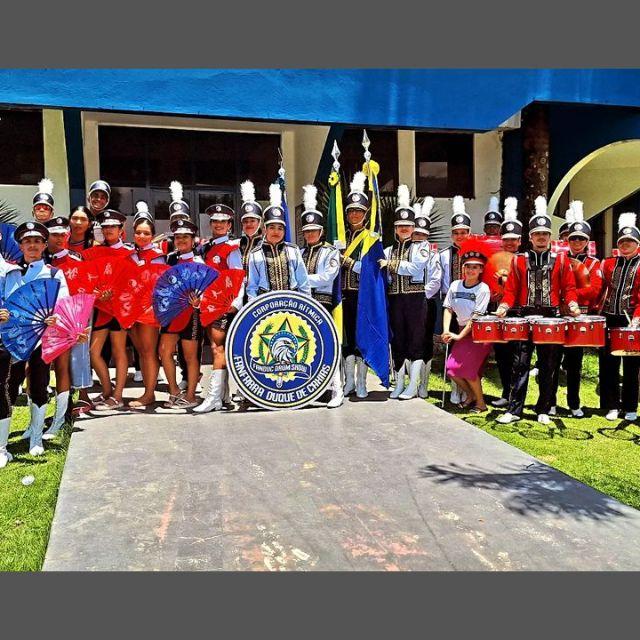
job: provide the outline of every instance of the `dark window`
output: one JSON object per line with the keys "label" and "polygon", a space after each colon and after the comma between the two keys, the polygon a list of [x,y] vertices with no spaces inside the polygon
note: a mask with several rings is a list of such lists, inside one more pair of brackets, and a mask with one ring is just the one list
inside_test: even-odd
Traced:
{"label": "dark window", "polygon": [[194,221],[210,204],[223,203],[236,208],[240,202],[239,184],[247,178],[255,183],[257,200],[268,200],[269,186],[277,177],[280,137],[276,134],[250,134],[227,132],[210,132],[170,129],[112,126],[99,126],[100,175],[110,183],[124,213],[131,214],[137,199],[144,199],[151,205],[157,220],[168,219],[169,185],[172,180],[179,180],[183,184],[185,200],[190,204]]}
{"label": "dark window", "polygon": [[[398,155],[397,130],[367,129],[367,134],[371,142],[370,149],[373,158],[380,166],[379,183],[380,193],[395,193],[399,182],[398,173]],[[341,139],[338,143],[341,154],[339,159],[342,169],[348,181],[357,171],[362,170],[364,160],[364,150],[362,146],[363,128],[346,128]]]}
{"label": "dark window", "polygon": [[31,111],[25,110],[8,110],[0,109],[0,183],[4,184],[27,185],[35,184],[44,177],[44,151],[42,110]]}
{"label": "dark window", "polygon": [[473,155],[474,151],[473,134],[415,132],[416,177],[417,196],[450,197],[461,195],[467,198],[474,198],[474,168]]}

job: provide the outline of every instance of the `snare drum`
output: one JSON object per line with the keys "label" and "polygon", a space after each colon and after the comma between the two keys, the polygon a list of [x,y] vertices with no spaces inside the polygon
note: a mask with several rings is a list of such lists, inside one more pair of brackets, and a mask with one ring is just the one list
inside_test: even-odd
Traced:
{"label": "snare drum", "polygon": [[504,341],[525,341],[529,339],[530,326],[528,320],[525,318],[513,317],[503,318],[503,331],[502,335]]}
{"label": "snare drum", "polygon": [[472,325],[472,338],[474,343],[504,343],[503,334],[503,328],[502,319],[495,316],[482,316],[474,319]]}
{"label": "snare drum", "polygon": [[532,334],[532,340],[534,344],[565,344],[567,320],[563,318],[538,318],[532,322],[531,328]]}
{"label": "snare drum", "polygon": [[622,327],[618,328],[609,328],[610,346],[610,351],[613,356],[640,356],[640,329],[629,327]]}
{"label": "snare drum", "polygon": [[600,316],[594,316],[582,315],[575,318],[571,318],[567,320],[567,327],[565,347],[601,347],[605,345],[606,329],[606,321],[604,317]]}

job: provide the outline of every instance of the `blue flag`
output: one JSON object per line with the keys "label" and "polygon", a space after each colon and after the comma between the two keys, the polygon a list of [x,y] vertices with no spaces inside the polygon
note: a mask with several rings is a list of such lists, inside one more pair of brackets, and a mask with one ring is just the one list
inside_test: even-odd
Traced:
{"label": "blue flag", "polygon": [[387,290],[386,270],[380,268],[378,261],[385,258],[380,235],[376,230],[381,227],[376,215],[379,210],[379,197],[376,170],[369,171],[369,182],[372,195],[372,205],[369,235],[364,239],[361,257],[361,268],[359,286],[356,328],[356,344],[365,362],[377,375],[385,387],[389,387],[389,347],[390,335],[388,318],[386,288]]}

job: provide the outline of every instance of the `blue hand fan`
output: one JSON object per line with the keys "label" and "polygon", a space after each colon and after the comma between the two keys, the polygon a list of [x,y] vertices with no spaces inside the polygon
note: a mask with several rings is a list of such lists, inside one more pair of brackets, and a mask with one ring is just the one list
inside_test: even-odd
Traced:
{"label": "blue hand fan", "polygon": [[0,326],[0,337],[5,347],[13,357],[19,360],[27,360],[34,351],[46,328],[45,320],[52,314],[55,306],[60,286],[58,280],[51,278],[35,280],[20,287],[13,292],[5,302],[4,307],[10,314],[9,320]]}
{"label": "blue hand fan", "polygon": [[170,268],[157,279],[153,294],[153,308],[157,319],[162,326],[167,326],[181,313],[190,306],[189,299],[191,293],[199,296],[218,278],[218,271],[204,264],[190,262],[176,265]]}
{"label": "blue hand fan", "polygon": [[14,225],[6,223],[0,223],[0,231],[1,235],[0,244],[0,254],[9,262],[16,263],[16,264],[22,261],[23,255],[17,242],[14,237],[14,233],[17,227]]}

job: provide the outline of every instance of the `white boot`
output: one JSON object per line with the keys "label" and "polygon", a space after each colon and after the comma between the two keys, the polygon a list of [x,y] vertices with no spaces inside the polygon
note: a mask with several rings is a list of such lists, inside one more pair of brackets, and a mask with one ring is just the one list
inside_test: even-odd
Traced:
{"label": "white boot", "polygon": [[7,446],[11,417],[0,420],[0,469],[4,468],[8,463],[12,461],[13,457],[7,450]]}
{"label": "white boot", "polygon": [[407,364],[405,359],[400,368],[396,373],[396,384],[394,388],[390,394],[390,399],[396,399],[400,397],[404,390],[405,385],[404,384],[406,368]]}
{"label": "white boot", "polygon": [[228,378],[228,369],[223,370],[227,373],[227,375],[225,375],[223,387],[223,405],[227,405],[232,404],[232,399],[230,391],[230,387]]}
{"label": "white boot", "polygon": [[212,371],[210,382],[205,399],[201,404],[192,410],[196,413],[205,413],[223,409],[223,397],[227,373],[227,369],[217,369]]}
{"label": "white boot", "polygon": [[32,403],[31,408],[31,423],[32,427],[29,445],[29,453],[34,456],[38,456],[44,454],[43,437],[43,429],[47,405],[38,406]]}
{"label": "white boot", "polygon": [[462,395],[458,387],[455,382],[451,381],[451,389],[450,400],[452,404],[459,404],[462,400]]}
{"label": "white boot", "polygon": [[355,390],[355,370],[356,358],[353,354],[345,358],[345,383],[343,392],[344,396],[348,396],[352,394]]}
{"label": "white boot", "polygon": [[53,439],[64,426],[65,416],[68,406],[70,391],[65,391],[56,395],[56,406],[55,415],[52,424],[43,435],[43,440],[48,440]]}
{"label": "white boot", "polygon": [[420,384],[418,389],[418,393],[419,397],[424,398],[428,398],[428,384],[431,370],[432,360],[430,360],[426,363],[423,363],[420,375]]}
{"label": "white boot", "polygon": [[417,360],[410,363],[410,379],[409,384],[402,394],[398,397],[402,400],[408,400],[416,397],[418,389],[422,367],[424,363],[423,360]]}
{"label": "white boot", "polygon": [[[31,420],[30,421],[20,438],[22,440],[26,440],[30,438],[32,429]],[[30,397],[27,396],[27,406],[28,406],[30,411],[31,411],[32,403]]]}
{"label": "white boot", "polygon": [[342,405],[344,400],[343,386],[341,368],[339,364],[336,368],[331,385],[331,390],[332,394],[330,400],[327,404],[327,408],[336,408]]}
{"label": "white boot", "polygon": [[363,399],[368,397],[367,384],[367,378],[368,368],[366,364],[362,358],[356,358],[356,393],[357,397]]}

